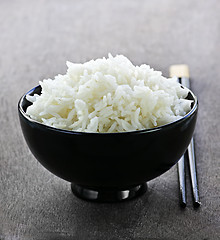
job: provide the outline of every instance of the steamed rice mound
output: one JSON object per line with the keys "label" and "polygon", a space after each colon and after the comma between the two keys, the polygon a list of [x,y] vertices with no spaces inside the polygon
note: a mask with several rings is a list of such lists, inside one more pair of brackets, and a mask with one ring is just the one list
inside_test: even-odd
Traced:
{"label": "steamed rice mound", "polygon": [[85,132],[118,132],[131,131],[154,128],[177,120],[186,114],[191,110],[191,101],[184,99],[188,94],[188,89],[182,87],[176,80],[176,78],[166,78],[162,76],[161,72],[155,71],[147,65],[135,66],[125,57],[121,55],[114,57],[109,54],[108,58],[92,60],[83,64],[75,64],[67,62],[68,69],[66,74],[56,76],[54,80],[50,79],[39,81],[42,88],[42,95],[27,96],[27,100],[31,101],[33,104],[27,108],[26,113],[33,119],[49,126],[62,129]]}

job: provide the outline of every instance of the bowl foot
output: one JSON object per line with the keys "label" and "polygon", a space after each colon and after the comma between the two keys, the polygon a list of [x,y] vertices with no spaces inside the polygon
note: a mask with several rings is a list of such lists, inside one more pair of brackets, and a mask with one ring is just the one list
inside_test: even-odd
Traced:
{"label": "bowl foot", "polygon": [[89,189],[85,187],[77,185],[78,184],[71,183],[71,188],[73,193],[78,197],[85,200],[96,202],[119,202],[131,199],[139,196],[143,194],[147,191],[147,183],[145,183],[129,188],[125,190],[111,189]]}

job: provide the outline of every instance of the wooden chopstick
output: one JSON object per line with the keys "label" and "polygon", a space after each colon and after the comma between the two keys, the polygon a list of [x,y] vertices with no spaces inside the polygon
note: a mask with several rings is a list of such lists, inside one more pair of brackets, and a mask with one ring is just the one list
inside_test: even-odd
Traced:
{"label": "wooden chopstick", "polygon": [[[189,164],[191,183],[193,195],[193,203],[196,208],[200,206],[201,204],[199,197],[198,186],[197,180],[196,165],[194,149],[194,142],[193,137],[192,139],[185,154],[184,154],[178,162],[177,166],[178,168],[179,187],[180,193],[180,206],[184,208],[186,207],[186,195],[185,174],[185,161],[188,159],[189,160]],[[183,64],[179,65],[174,65],[170,66],[170,76],[172,77],[174,76],[178,77],[178,81],[184,86],[188,88],[190,88],[189,74],[189,69],[187,65],[181,65]],[[187,159],[186,155],[189,157]]]}

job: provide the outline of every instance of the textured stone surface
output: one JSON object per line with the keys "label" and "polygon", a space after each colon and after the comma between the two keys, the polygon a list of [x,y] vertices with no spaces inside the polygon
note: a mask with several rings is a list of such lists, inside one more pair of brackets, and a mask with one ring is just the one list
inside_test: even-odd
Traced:
{"label": "textured stone surface", "polygon": [[[219,239],[220,234],[219,205],[219,188],[220,130],[219,126],[220,114],[220,65],[220,1],[180,1],[168,0],[164,1],[102,0],[83,0],[79,1],[63,0],[44,0],[32,1],[24,0],[16,1],[0,1],[0,124],[1,128],[0,141],[0,240],[34,240],[49,239],[53,240],[82,239],[136,239],[140,240],[161,239]],[[200,192],[202,206],[197,210],[193,210],[189,181],[187,181],[188,197],[188,207],[182,211],[178,205],[178,187],[176,167],[149,183],[149,192],[138,199],[121,204],[96,204],[83,201],[72,195],[69,184],[48,172],[34,159],[23,139],[17,116],[17,103],[21,95],[45,78],[52,78],[57,74],[66,72],[65,61],[83,62],[93,58],[107,56],[107,52],[124,54],[136,64],[146,63],[168,75],[168,69],[171,64],[188,63],[191,72],[192,88],[199,100],[199,115],[195,133],[195,142]]]}

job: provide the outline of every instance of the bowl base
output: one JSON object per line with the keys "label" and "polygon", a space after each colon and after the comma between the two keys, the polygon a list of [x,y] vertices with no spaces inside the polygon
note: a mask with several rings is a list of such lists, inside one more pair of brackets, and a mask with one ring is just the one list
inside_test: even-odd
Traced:
{"label": "bowl base", "polygon": [[103,202],[101,203],[108,202],[121,202],[127,200],[132,199],[139,196],[143,194],[147,191],[147,183],[145,183],[129,188],[125,190],[111,189],[89,189],[85,187],[77,185],[78,184],[71,183],[71,188],[73,193],[78,197],[85,200],[89,201],[98,202]]}

